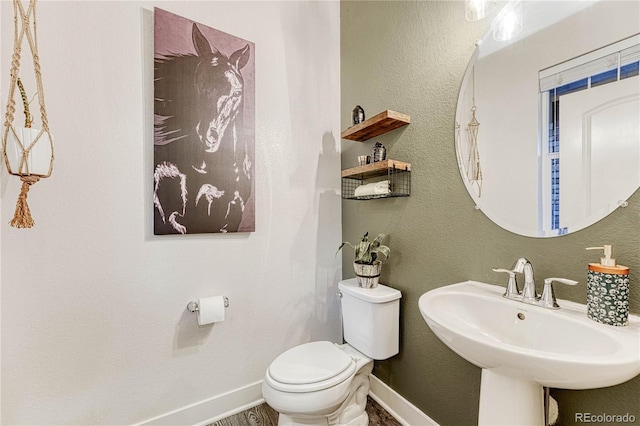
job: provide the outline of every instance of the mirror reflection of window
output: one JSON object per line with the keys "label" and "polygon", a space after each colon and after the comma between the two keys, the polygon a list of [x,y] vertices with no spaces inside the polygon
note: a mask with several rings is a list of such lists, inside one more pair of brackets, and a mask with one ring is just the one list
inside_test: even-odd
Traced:
{"label": "mirror reflection of window", "polygon": [[[640,34],[540,72],[541,105],[543,110],[541,135],[546,135],[543,148],[541,215],[546,233],[562,235],[570,230],[563,224],[580,222],[580,218],[613,208],[599,195],[600,191],[619,192],[622,201],[632,188],[608,188],[596,179],[590,179],[596,169],[600,176],[627,175],[630,179],[620,181],[637,182],[640,165],[639,128],[638,124],[640,91],[639,75],[640,61]],[[579,186],[583,191],[562,191],[562,186],[574,188]],[[569,111],[567,119],[562,111]],[[606,122],[602,117],[610,117]]]}

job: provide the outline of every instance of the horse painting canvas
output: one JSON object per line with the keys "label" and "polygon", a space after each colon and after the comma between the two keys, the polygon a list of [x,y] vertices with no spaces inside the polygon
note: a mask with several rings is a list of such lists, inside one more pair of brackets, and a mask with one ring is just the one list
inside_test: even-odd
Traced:
{"label": "horse painting canvas", "polygon": [[252,43],[156,8],[154,14],[154,164],[153,178],[154,230],[155,235],[170,234],[247,232],[255,231],[254,208],[255,97],[255,47]]}

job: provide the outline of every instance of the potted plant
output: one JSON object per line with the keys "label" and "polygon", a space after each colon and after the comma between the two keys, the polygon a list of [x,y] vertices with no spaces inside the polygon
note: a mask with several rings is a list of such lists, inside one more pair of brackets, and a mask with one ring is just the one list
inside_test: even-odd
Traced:
{"label": "potted plant", "polygon": [[25,118],[24,127],[15,127],[11,126],[7,131],[6,135],[5,154],[9,173],[20,176],[29,176],[46,177],[50,175],[52,162],[52,145],[49,134],[40,129],[32,128],[33,120],[33,116],[30,111],[27,95],[21,80],[17,78],[17,85],[22,101]]}
{"label": "potted plant", "polygon": [[[21,96],[25,118],[24,127],[16,127],[12,126],[13,118],[13,100],[10,98],[2,141],[5,164],[9,173],[20,177],[22,184],[13,219],[10,221],[11,226],[19,228],[33,228],[34,222],[27,201],[27,196],[30,186],[51,175],[53,163],[53,143],[48,128],[43,102],[43,98],[39,95],[42,129],[32,129],[33,117],[29,109],[29,101],[21,80],[17,78],[16,84]],[[14,85],[9,92],[13,94]],[[12,69],[12,74],[18,71]]]}
{"label": "potted plant", "polygon": [[348,242],[343,242],[338,248],[338,252],[346,245],[350,246],[354,249],[355,259],[353,264],[359,286],[365,288],[372,288],[377,287],[383,261],[378,257],[383,254],[385,261],[390,255],[390,248],[382,243],[387,234],[382,233],[370,242],[367,231],[358,241],[355,245]]}

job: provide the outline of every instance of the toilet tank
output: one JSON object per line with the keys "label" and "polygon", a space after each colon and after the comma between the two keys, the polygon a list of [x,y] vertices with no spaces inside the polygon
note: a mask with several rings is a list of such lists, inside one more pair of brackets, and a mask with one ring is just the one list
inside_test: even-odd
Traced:
{"label": "toilet tank", "polygon": [[399,305],[401,294],[397,289],[382,285],[369,289],[359,287],[356,278],[339,282],[339,287],[341,299],[344,336],[344,340],[356,349],[372,359],[381,360],[389,358],[399,352]]}

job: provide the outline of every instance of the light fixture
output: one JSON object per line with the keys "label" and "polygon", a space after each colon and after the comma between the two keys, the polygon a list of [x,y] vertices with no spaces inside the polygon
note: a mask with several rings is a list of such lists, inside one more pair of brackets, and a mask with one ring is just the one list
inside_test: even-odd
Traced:
{"label": "light fixture", "polygon": [[522,31],[523,25],[523,0],[511,0],[500,12],[493,21],[491,26],[493,37],[496,41],[507,41],[514,37]]}
{"label": "light fixture", "polygon": [[497,1],[491,0],[465,0],[465,18],[469,21],[475,21],[483,19],[485,17],[493,10],[497,3]]}

